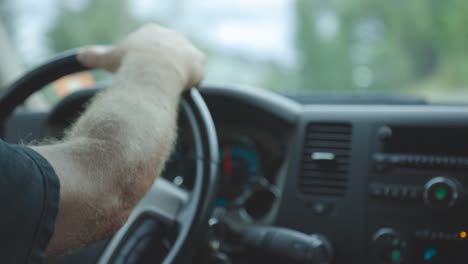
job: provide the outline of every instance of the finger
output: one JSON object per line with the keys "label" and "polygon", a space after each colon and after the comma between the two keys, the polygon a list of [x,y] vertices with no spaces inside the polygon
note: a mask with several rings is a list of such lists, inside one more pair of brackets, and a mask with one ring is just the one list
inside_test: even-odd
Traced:
{"label": "finger", "polygon": [[190,80],[189,81],[189,86],[186,88],[196,87],[200,86],[201,82],[203,81],[205,69],[206,61],[205,56],[199,51],[197,51],[197,56],[198,58],[191,63],[193,63],[192,68],[192,76]]}
{"label": "finger", "polygon": [[78,51],[77,59],[84,65],[91,68],[99,68],[114,72],[117,70],[120,65],[120,58],[113,46],[96,45],[94,46],[90,46],[82,48]]}

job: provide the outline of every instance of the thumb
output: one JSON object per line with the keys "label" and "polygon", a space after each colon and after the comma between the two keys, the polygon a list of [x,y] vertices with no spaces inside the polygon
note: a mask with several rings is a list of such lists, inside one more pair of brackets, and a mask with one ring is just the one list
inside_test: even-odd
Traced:
{"label": "thumb", "polygon": [[98,45],[94,45],[85,47],[79,49],[77,56],[78,61],[85,66],[92,68],[97,68],[104,69],[109,71],[114,72],[120,67],[121,56],[113,46]]}

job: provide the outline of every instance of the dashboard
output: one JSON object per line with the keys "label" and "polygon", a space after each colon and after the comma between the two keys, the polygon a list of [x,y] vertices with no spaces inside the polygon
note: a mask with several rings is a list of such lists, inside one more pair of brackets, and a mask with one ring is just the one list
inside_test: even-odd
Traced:
{"label": "dashboard", "polygon": [[[248,222],[259,221],[265,218],[269,213],[275,201],[279,195],[279,190],[276,184],[278,170],[284,159],[285,140],[281,137],[258,129],[247,121],[235,120],[222,120],[217,124],[219,145],[219,150],[221,157],[219,172],[220,176],[220,183],[216,203],[216,207],[224,209],[228,212],[234,214]],[[186,129],[182,127],[184,122],[180,121],[179,138],[174,151],[166,166],[163,176],[179,186],[189,190],[193,187],[194,180],[191,175],[195,165],[194,160],[191,156],[191,142],[185,137]]]}
{"label": "dashboard", "polygon": [[[258,250],[251,250],[243,244],[239,234],[244,230],[257,225],[281,227],[305,235],[320,234],[321,238],[329,242],[331,262],[320,263],[410,264],[429,263],[466,264],[468,256],[468,200],[465,194],[468,188],[468,107],[413,104],[407,102],[403,105],[393,103],[367,104],[313,104],[266,91],[250,88],[210,86],[200,90],[212,114],[218,133],[220,154],[222,158],[219,170],[221,181],[211,224],[210,242],[216,242],[216,252],[231,261],[218,263],[258,263]],[[97,90],[87,90],[68,97],[48,113],[16,113],[6,127],[6,140],[12,142],[37,140],[49,136],[61,137],[62,130],[73,121]],[[177,185],[190,189],[193,183],[190,140],[184,137],[183,119],[181,125],[178,143],[162,175]],[[296,256],[310,254],[311,247],[292,240],[283,247],[290,248]],[[279,262],[275,252],[261,255],[262,261]]]}
{"label": "dashboard", "polygon": [[466,135],[468,111],[463,107],[431,106],[330,106],[306,106],[296,131],[295,143],[290,155],[293,161],[289,169],[283,190],[283,201],[277,217],[277,224],[310,233],[323,233],[333,242],[335,251],[335,263],[345,263],[348,258],[360,263],[466,263],[467,251],[466,230],[468,226],[468,202],[464,194],[468,183],[466,177]]}

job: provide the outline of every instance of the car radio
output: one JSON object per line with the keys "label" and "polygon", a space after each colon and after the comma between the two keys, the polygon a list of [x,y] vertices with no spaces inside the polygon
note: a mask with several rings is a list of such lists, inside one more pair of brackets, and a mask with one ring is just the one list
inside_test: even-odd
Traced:
{"label": "car radio", "polygon": [[399,263],[446,263],[455,264],[468,262],[468,201],[465,194],[468,186],[468,127],[397,125],[388,124],[375,127],[376,142],[372,149],[372,167],[369,175],[369,200],[367,216],[368,225],[368,238],[374,263],[382,264]]}

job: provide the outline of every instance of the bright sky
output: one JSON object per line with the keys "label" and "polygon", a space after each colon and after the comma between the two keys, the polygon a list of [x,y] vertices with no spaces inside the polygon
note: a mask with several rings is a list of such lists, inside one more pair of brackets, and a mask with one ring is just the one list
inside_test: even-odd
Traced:
{"label": "bright sky", "polygon": [[17,26],[15,44],[21,58],[28,63],[34,63],[45,58],[48,50],[44,46],[45,40],[44,33],[52,18],[56,10],[55,9],[52,1],[48,0],[37,1],[31,0],[18,0],[14,2],[13,8],[9,10],[3,10],[3,12],[8,12],[15,20]]}
{"label": "bright sky", "polygon": [[[243,0],[229,1],[207,0],[185,0],[181,12],[182,18],[178,17],[166,18],[171,22],[169,26],[188,33],[192,36],[201,39],[215,51],[242,54],[250,58],[262,60],[271,60],[286,64],[294,64],[294,56],[292,46],[293,22],[291,6],[292,0]],[[18,27],[17,36],[17,47],[23,60],[29,63],[35,64],[43,60],[50,55],[46,45],[45,33],[57,13],[53,0],[15,0],[13,10],[6,11],[15,13]],[[148,19],[152,17],[166,17],[171,9],[174,0],[132,0],[132,4],[134,13],[140,17]],[[62,0],[70,7],[79,9],[88,0]]]}

